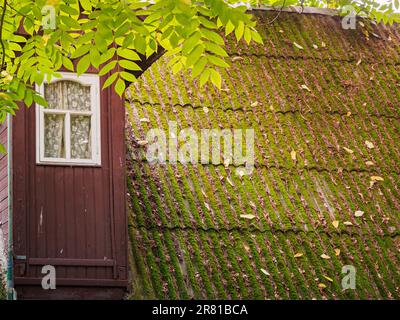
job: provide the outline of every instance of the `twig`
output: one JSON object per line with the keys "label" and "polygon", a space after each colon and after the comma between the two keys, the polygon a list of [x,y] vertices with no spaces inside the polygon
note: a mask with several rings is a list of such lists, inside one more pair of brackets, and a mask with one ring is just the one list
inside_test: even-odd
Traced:
{"label": "twig", "polygon": [[0,22],[0,42],[2,49],[2,58],[0,71],[3,71],[6,56],[5,47],[3,40],[3,30],[5,15],[7,8],[6,9],[7,4],[7,0],[4,0],[2,14]]}
{"label": "twig", "polygon": [[282,11],[285,6],[286,2],[286,0],[284,0],[282,5],[281,8],[278,13],[272,20],[267,23],[270,24],[271,24],[277,20],[280,15]]}

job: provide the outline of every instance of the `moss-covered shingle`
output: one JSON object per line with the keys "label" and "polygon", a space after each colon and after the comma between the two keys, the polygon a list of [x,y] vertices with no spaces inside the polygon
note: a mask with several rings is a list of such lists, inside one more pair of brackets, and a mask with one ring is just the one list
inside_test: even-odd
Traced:
{"label": "moss-covered shingle", "polygon": [[[186,299],[190,298],[307,299],[399,299],[400,295],[400,150],[399,34],[398,29],[366,24],[354,30],[342,30],[339,17],[282,13],[273,25],[268,24],[274,13],[256,12],[260,31],[265,41],[263,46],[236,45],[230,38],[227,42],[232,67],[223,73],[223,91],[207,85],[203,89],[184,72],[174,75],[166,66],[167,58],[163,58],[152,66],[130,90],[130,101],[127,107],[128,182],[130,215],[129,233],[132,246],[132,298],[149,298]],[[168,121],[176,121],[179,129],[190,127],[196,129],[255,129],[255,168],[252,175],[239,177],[233,166],[206,164],[149,164],[144,156],[144,147],[138,146],[133,140],[144,140],[147,131],[152,128],[168,129]],[[341,290],[342,269],[343,265],[354,265],[356,272],[356,290]],[[371,184],[371,176],[384,178]],[[362,217],[355,217],[356,210],[364,212]],[[255,217],[251,220],[243,218],[244,213]],[[294,43],[304,48],[299,50]]]}

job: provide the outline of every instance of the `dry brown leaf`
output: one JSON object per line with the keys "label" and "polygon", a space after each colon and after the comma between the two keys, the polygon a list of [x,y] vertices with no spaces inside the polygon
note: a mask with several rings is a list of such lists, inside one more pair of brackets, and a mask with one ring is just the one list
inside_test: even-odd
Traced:
{"label": "dry brown leaf", "polygon": [[358,211],[355,211],[355,217],[362,217],[364,214],[364,212],[360,210],[356,210]]}
{"label": "dry brown leaf", "polygon": [[339,225],[339,221],[338,220],[334,220],[332,223],[333,226],[337,229]]}
{"label": "dry brown leaf", "polygon": [[304,254],[299,252],[295,254],[294,257],[297,258],[304,256],[302,255]]}
{"label": "dry brown leaf", "polygon": [[322,253],[321,258],[326,259],[331,259],[330,256],[326,255],[327,254],[323,254]]}

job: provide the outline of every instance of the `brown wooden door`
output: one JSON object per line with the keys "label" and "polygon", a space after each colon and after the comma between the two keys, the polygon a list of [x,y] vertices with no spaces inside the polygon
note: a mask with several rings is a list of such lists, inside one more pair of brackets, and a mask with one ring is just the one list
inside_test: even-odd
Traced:
{"label": "brown wooden door", "polygon": [[[91,167],[36,164],[36,148],[35,107],[20,109],[13,121],[13,186],[14,274],[15,284],[19,297],[28,298],[34,297],[53,298],[94,298],[121,297],[127,285],[127,223],[125,203],[125,177],[124,110],[123,101],[111,90],[101,91],[100,107],[101,121],[101,167]],[[41,270],[44,265],[53,265],[56,269],[56,290],[43,290],[40,285],[42,278]],[[101,86],[105,80],[103,76]]]}

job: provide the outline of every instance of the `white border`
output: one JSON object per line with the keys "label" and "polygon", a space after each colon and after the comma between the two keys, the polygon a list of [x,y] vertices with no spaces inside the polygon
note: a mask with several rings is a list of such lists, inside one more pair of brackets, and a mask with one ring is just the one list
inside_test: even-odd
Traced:
{"label": "white border", "polygon": [[[59,113],[62,114],[66,114],[64,129],[66,154],[66,158],[48,158],[44,157],[44,113],[45,107],[36,104],[36,163],[43,165],[85,166],[101,166],[101,141],[100,118],[100,77],[95,74],[83,74],[77,77],[76,73],[62,72],[58,73],[63,77],[59,78],[53,78],[50,83],[67,80],[74,81],[82,84],[83,85],[90,85],[91,103],[92,112],[78,111],[74,111],[70,112],[62,110],[58,110],[50,109],[53,114]],[[75,114],[92,114],[91,121],[92,135],[91,133],[92,145],[92,159],[70,159],[70,129],[66,129],[70,127],[70,113]],[[44,84],[36,87],[36,90],[44,97]]]}

